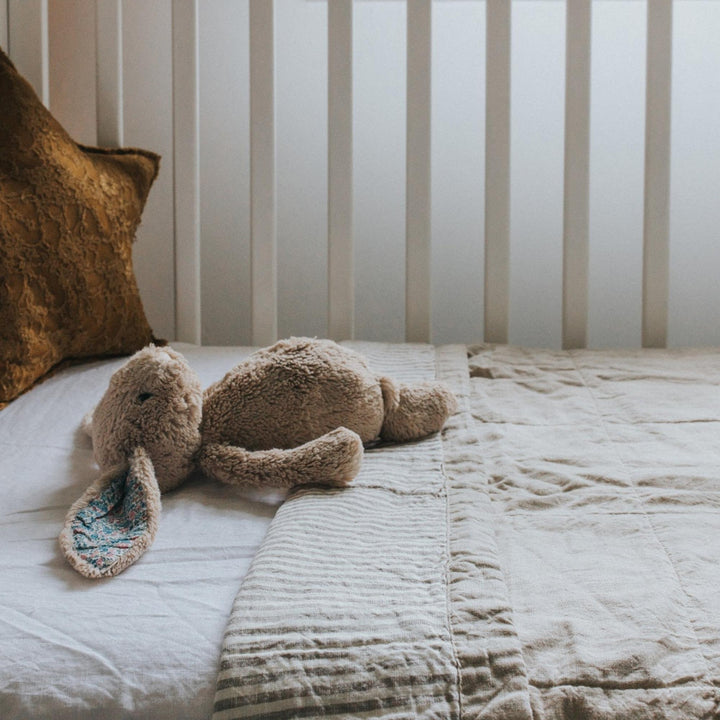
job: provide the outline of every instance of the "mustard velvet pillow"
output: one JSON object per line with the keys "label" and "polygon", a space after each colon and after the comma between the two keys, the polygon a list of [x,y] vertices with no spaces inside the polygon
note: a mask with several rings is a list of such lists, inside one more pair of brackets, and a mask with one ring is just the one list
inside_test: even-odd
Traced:
{"label": "mustard velvet pillow", "polygon": [[16,397],[63,360],[132,353],[152,341],[152,332],[145,315],[132,268],[131,248],[148,194],[159,168],[159,155],[138,149],[105,150],[77,145],[41,103],[28,82],[21,77],[6,55],[0,49],[0,407]]}

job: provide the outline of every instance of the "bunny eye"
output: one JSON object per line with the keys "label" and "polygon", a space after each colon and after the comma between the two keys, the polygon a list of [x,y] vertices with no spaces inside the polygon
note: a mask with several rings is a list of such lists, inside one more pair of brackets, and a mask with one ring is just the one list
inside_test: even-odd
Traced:
{"label": "bunny eye", "polygon": [[137,396],[137,400],[141,403],[143,403],[147,400],[154,396],[152,395],[154,394],[147,392],[142,392]]}

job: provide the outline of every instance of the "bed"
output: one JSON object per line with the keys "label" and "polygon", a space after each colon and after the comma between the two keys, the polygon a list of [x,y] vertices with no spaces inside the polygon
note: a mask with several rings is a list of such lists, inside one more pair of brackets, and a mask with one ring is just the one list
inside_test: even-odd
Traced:
{"label": "bed", "polygon": [[[155,0],[0,0],[0,618],[0,720],[379,718],[390,720],[694,720],[720,718],[720,442],[720,343],[717,227],[719,7],[717,2],[459,1]],[[414,442],[369,444],[359,474],[347,488],[295,487],[286,493],[221,485],[197,474],[165,495],[157,538],[141,558],[114,578],[83,578],[64,559],[57,539],[69,508],[100,473],[83,423],[125,358],[148,343],[166,341],[184,354],[206,388],[253,351],[290,335],[329,337],[365,354],[372,369],[401,381],[444,380],[459,401],[442,432]]]}
{"label": "bed", "polygon": [[[494,345],[440,346],[354,342],[376,370],[409,381],[440,377],[451,384],[461,403],[442,434],[417,442],[368,448],[360,474],[348,489],[296,488],[288,498],[222,486],[198,478],[165,497],[159,536],[147,554],[120,576],[99,582],[80,577],[62,558],[56,538],[67,508],[96,474],[90,444],[79,427],[84,413],[99,397],[119,359],[65,369],[0,412],[3,443],[2,476],[17,478],[5,496],[2,513],[0,703],[4,718],[125,717],[281,717],[636,718],[709,718],[718,715],[718,638],[720,634],[717,491],[720,355],[715,351],[546,351]],[[179,345],[207,385],[250,351],[246,348],[200,348]]]}

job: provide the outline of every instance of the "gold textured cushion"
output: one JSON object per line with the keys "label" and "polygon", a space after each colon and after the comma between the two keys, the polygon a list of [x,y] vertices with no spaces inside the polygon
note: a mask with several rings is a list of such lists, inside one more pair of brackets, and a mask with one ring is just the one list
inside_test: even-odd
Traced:
{"label": "gold textured cushion", "polygon": [[132,267],[131,247],[145,202],[159,168],[159,155],[138,149],[107,150],[76,145],[47,109],[0,49],[0,407],[17,396],[63,360],[132,353],[152,341],[152,333],[144,312]]}

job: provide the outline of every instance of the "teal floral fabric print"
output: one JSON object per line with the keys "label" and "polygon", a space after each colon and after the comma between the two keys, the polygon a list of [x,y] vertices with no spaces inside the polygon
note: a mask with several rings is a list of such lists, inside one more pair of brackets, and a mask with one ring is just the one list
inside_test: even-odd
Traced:
{"label": "teal floral fabric print", "polygon": [[148,513],[142,483],[130,472],[126,471],[116,476],[101,493],[76,515],[72,525],[74,547],[80,557],[99,570],[103,570],[119,560],[148,529]]}

